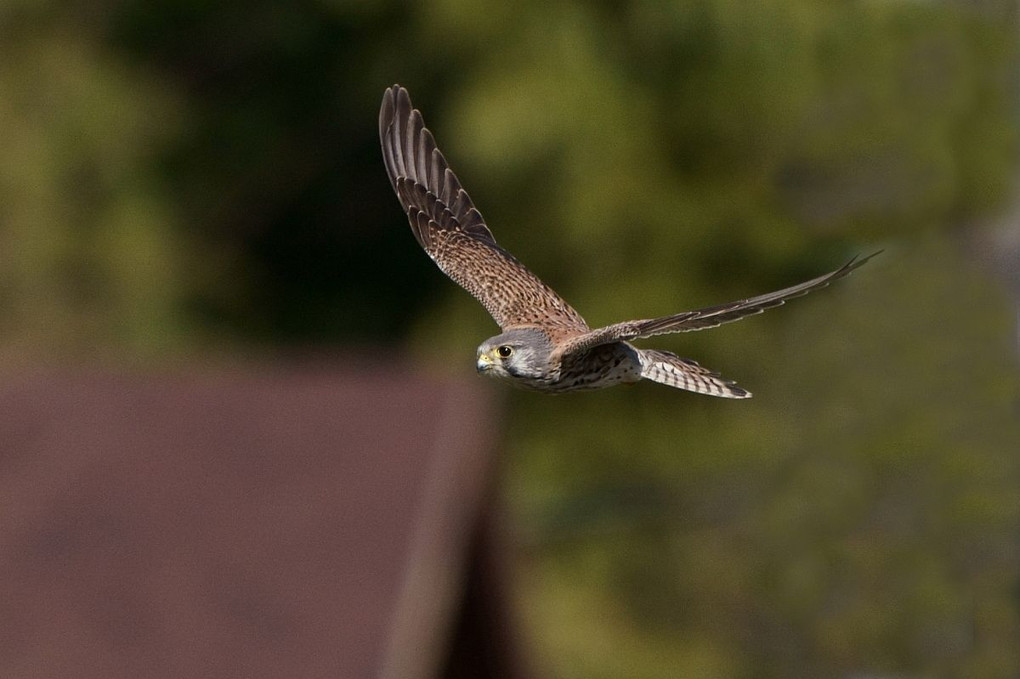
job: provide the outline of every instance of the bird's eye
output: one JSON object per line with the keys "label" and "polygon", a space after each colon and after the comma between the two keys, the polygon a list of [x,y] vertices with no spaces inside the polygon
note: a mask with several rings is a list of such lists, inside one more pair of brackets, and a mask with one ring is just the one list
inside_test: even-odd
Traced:
{"label": "bird's eye", "polygon": [[506,345],[502,345],[497,348],[497,354],[502,358],[507,358],[511,356],[513,352],[513,347]]}

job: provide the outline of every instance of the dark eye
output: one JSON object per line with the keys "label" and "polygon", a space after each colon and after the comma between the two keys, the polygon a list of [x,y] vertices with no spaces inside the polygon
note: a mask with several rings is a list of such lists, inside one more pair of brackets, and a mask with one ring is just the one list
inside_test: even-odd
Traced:
{"label": "dark eye", "polygon": [[500,357],[504,358],[508,358],[512,355],[513,351],[512,347],[507,345],[502,345],[497,348],[497,353]]}

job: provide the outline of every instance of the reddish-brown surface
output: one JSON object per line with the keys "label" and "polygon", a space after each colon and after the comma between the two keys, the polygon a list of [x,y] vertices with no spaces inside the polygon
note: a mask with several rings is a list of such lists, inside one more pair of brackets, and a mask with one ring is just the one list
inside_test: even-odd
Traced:
{"label": "reddish-brown surface", "polygon": [[[8,377],[0,388],[0,677],[373,677],[386,665],[408,665],[427,674],[438,661],[457,601],[456,588],[492,461],[488,400],[473,385],[399,376],[304,368],[296,371],[202,372],[181,375],[113,376],[95,373]],[[446,572],[434,588],[433,576]]]}

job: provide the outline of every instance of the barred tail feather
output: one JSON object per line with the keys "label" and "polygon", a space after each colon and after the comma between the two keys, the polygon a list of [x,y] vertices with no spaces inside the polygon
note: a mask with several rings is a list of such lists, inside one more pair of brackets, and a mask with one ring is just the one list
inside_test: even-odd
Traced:
{"label": "barred tail feather", "polygon": [[734,382],[723,379],[719,374],[702,367],[697,363],[669,352],[641,349],[639,353],[642,377],[665,385],[698,393],[719,397],[740,399],[748,398],[752,395],[745,390],[735,386]]}

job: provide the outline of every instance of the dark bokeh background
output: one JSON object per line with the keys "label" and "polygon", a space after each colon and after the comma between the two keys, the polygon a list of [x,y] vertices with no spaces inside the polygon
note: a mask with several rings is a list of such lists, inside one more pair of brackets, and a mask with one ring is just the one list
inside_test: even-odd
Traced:
{"label": "dark bokeh background", "polygon": [[594,324],[667,313],[764,292],[827,271],[855,253],[887,252],[832,289],[734,326],[656,343],[709,365],[756,393],[752,402],[724,402],[648,385],[558,398],[514,392],[506,400],[504,499],[510,513],[519,609],[540,668],[551,677],[1017,676],[1020,672],[1020,499],[1016,303],[1020,280],[1020,206],[1015,195],[1018,121],[1017,10],[1009,1],[855,2],[692,0],[685,2],[513,3],[329,1],[201,3],[182,0],[6,1],[0,8],[0,373],[62,363],[152,367],[359,347],[383,357],[409,352],[446,373],[469,375],[476,345],[496,329],[481,308],[436,271],[409,234],[379,160],[376,119],[383,88],[403,83],[499,240],[571,301]]}

